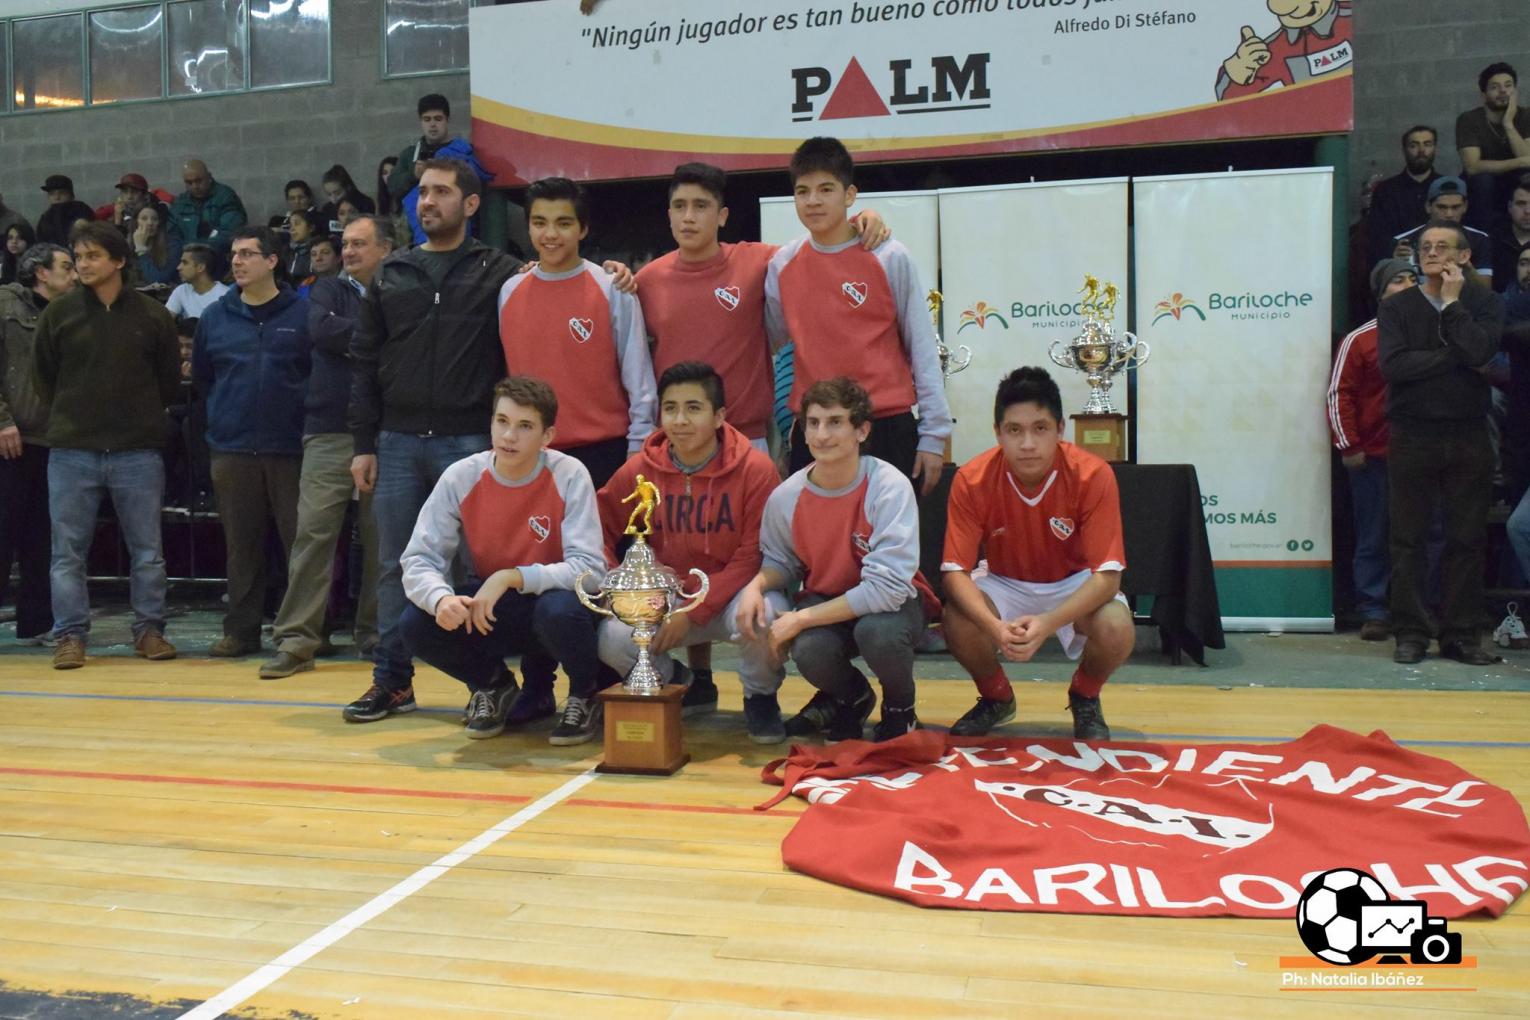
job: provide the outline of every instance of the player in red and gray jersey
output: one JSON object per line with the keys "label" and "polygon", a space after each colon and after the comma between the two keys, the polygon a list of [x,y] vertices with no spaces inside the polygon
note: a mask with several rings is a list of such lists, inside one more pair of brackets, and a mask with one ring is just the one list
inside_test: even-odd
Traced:
{"label": "player in red and gray jersey", "polygon": [[979,736],[1015,716],[1014,696],[998,657],[1025,662],[1054,634],[1072,660],[1082,658],[1069,687],[1069,704],[1077,740],[1110,739],[1099,701],[1101,687],[1132,652],[1134,626],[1119,585],[1125,562],[1118,489],[1112,469],[1102,459],[1060,439],[1063,408],[1057,385],[1043,368],[1018,368],[1000,383],[995,402],[995,432],[1000,445],[962,466],[952,484],[942,568],[946,587],[945,634],[951,652],[974,679],[981,695],[976,705],[950,728],[955,736]]}
{"label": "player in red and gray jersey", "polygon": [[[911,480],[890,464],[859,452],[871,428],[872,407],[865,390],[851,379],[840,377],[815,383],[803,396],[802,425],[815,462],[784,481],[767,502],[761,528],[762,568],[741,599],[737,615],[740,633],[750,637],[765,634],[777,657],[791,656],[818,694],[786,724],[787,736],[807,736],[824,730],[830,740],[857,739],[877,699],[865,677],[851,661],[859,653],[883,686],[883,711],[874,739],[886,740],[915,729],[913,655],[933,594],[919,572],[919,522]],[[796,609],[768,622],[765,594],[802,582]]]}

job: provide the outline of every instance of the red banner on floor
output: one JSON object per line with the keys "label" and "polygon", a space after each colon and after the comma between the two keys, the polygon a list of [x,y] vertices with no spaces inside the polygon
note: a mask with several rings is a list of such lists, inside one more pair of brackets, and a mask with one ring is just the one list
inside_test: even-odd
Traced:
{"label": "red banner on floor", "polygon": [[1364,736],[1324,725],[1289,743],[1176,745],[1141,742],[1082,743],[1064,740],[973,741],[922,730],[880,745],[855,740],[828,747],[793,746],[789,757],[766,766],[762,779],[784,787],[764,808],[795,794],[811,804],[783,843],[783,860],[792,869],[832,882],[929,906],[998,910],[1191,916],[1292,917],[1304,885],[1323,871],[1347,866],[1371,873],[1399,900],[1426,900],[1431,916],[1501,915],[1526,889],[1530,873],[1530,836],[1523,811],[1512,795],[1444,760],[1403,749],[1380,731]]}

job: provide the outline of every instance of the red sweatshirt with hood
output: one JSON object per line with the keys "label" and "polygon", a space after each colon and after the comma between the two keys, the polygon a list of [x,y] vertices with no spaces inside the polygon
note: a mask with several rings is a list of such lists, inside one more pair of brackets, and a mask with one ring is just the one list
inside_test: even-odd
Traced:
{"label": "red sweatshirt with hood", "polygon": [[[707,599],[690,614],[695,625],[706,626],[759,571],[762,560],[759,543],[761,522],[766,501],[780,481],[774,464],[738,430],[724,423],[719,431],[720,447],[711,461],[690,476],[681,471],[671,457],[669,440],[662,431],[655,431],[598,492],[597,497],[607,560],[613,565],[634,503],[620,501],[632,493],[639,473],[659,488],[662,500],[653,513],[653,533],[648,539],[658,560],[684,577],[694,567],[709,575],[710,589]],[[684,584],[687,590],[695,588],[693,579]]]}

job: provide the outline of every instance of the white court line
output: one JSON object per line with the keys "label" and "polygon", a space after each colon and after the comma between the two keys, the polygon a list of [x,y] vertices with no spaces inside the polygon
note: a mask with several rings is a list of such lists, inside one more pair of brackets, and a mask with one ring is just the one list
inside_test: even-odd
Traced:
{"label": "white court line", "polygon": [[565,783],[431,864],[423,868],[200,1005],[181,1015],[180,1020],[212,1020],[235,1008],[320,952],[369,922],[455,867],[473,857],[518,828],[537,817],[594,780],[597,774],[591,769]]}

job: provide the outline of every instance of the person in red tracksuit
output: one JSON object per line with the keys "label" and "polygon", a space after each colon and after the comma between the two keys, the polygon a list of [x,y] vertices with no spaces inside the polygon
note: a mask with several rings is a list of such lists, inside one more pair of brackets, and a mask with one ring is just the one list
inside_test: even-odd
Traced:
{"label": "person in red tracksuit", "polygon": [[[1330,433],[1349,476],[1356,540],[1353,568],[1358,610],[1363,619],[1360,635],[1366,641],[1382,641],[1390,637],[1388,590],[1390,575],[1388,523],[1386,384],[1378,362],[1378,323],[1374,318],[1345,337],[1336,355],[1326,402]],[[1381,261],[1372,271],[1371,280],[1378,304],[1381,299],[1416,285],[1417,278],[1409,260],[1392,258]]]}
{"label": "person in red tracksuit", "polygon": [[1268,9],[1278,18],[1281,27],[1262,39],[1252,27],[1244,26],[1237,49],[1222,64],[1215,86],[1217,100],[1238,98],[1316,80],[1354,66],[1353,21],[1349,0],[1267,0]]}

